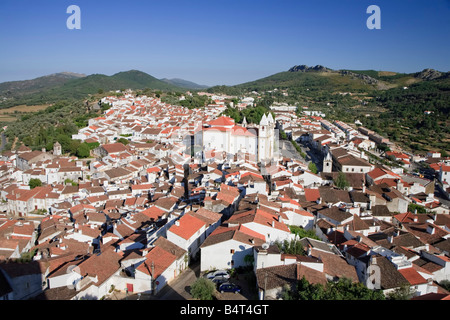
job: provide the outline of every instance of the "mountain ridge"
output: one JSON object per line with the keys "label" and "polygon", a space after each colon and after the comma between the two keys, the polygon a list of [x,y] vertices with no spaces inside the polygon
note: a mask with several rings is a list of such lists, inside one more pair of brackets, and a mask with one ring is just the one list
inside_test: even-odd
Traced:
{"label": "mountain ridge", "polygon": [[116,73],[110,76],[98,73],[85,76],[71,72],[65,72],[44,76],[29,80],[0,83],[0,108],[6,108],[22,104],[32,105],[52,103],[61,100],[86,98],[90,95],[103,91],[107,91],[125,89],[134,89],[132,90],[145,89],[183,91],[184,89],[158,79],[144,72],[137,70],[130,70]]}

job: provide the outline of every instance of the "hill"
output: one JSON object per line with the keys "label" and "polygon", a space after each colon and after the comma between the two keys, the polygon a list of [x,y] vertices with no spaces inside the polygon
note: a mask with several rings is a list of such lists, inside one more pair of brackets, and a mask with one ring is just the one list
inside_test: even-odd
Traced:
{"label": "hill", "polygon": [[86,76],[84,74],[80,74],[68,72],[62,72],[36,78],[31,80],[15,81],[0,83],[0,96],[6,98],[13,97],[22,96],[33,93],[52,88],[59,86],[71,80],[81,78]]}
{"label": "hill", "polygon": [[171,79],[163,78],[164,79],[160,79],[160,80],[172,85],[182,88],[190,89],[195,90],[200,89],[204,89],[209,88],[209,86],[203,85],[198,84],[193,82],[182,79],[176,78]]}
{"label": "hill", "polygon": [[[286,103],[291,105],[304,106],[324,112],[328,120],[339,120],[349,123],[359,120],[367,127],[399,143],[407,150],[414,152],[424,152],[431,149],[438,150],[450,150],[450,108],[450,73],[429,69],[411,73],[401,73],[390,71],[362,70],[353,70],[349,69],[335,70],[319,65],[312,67],[297,65],[287,70],[253,81],[231,86],[215,86],[206,90],[212,93],[221,93],[240,96],[245,95],[253,95],[256,99],[256,106],[269,106],[275,102]],[[231,108],[228,113],[234,113]]]}
{"label": "hill", "polygon": [[62,73],[38,78],[31,80],[0,84],[0,108],[7,108],[18,105],[39,105],[51,103],[61,100],[65,100],[82,99],[99,92],[106,92],[111,90],[130,89],[146,89],[161,90],[182,91],[183,89],[160,80],[146,73],[134,70],[124,72],[120,72],[110,76],[99,74],[94,74],[87,76],[75,76],[69,73]]}
{"label": "hill", "polygon": [[359,93],[373,93],[380,90],[387,90],[393,88],[406,86],[423,81],[448,78],[450,73],[446,73],[430,69],[426,69],[420,72],[412,73],[400,73],[389,71],[361,70],[353,70],[347,69],[335,70],[319,65],[311,67],[304,65],[296,65],[285,71],[252,81],[232,86],[215,86],[208,89],[209,92],[223,92],[229,94],[240,94],[253,91],[260,92],[277,89],[280,90],[289,90],[293,93],[306,93],[306,91],[350,92]]}

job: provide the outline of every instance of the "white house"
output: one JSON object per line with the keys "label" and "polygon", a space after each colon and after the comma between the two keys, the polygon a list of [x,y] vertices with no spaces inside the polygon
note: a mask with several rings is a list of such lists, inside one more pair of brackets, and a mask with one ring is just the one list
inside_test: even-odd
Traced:
{"label": "white house", "polygon": [[134,286],[127,285],[128,291],[135,292],[157,293],[166,285],[178,276],[181,272],[187,268],[188,264],[187,252],[161,236],[154,244],[155,245],[145,256],[145,260],[136,268]]}
{"label": "white house", "polygon": [[173,225],[167,230],[167,239],[181,248],[187,251],[190,256],[194,256],[199,250],[201,244],[202,244],[206,237],[205,233],[207,224],[203,221],[186,212],[181,218],[177,219]]}
{"label": "white house", "polygon": [[253,257],[253,247],[262,245],[265,241],[265,237],[241,225],[238,227],[219,227],[207,238],[201,246],[200,270],[205,271],[215,269],[225,269],[236,268],[242,266],[247,266],[249,261],[247,257]]}
{"label": "white house", "polygon": [[249,229],[260,234],[264,235],[265,239],[270,243],[274,243],[276,241],[281,241],[293,239],[295,235],[291,233],[287,225],[282,220],[280,215],[275,215],[265,211],[262,209],[253,209],[245,212],[232,215],[227,222],[230,227],[234,226],[243,225]]}

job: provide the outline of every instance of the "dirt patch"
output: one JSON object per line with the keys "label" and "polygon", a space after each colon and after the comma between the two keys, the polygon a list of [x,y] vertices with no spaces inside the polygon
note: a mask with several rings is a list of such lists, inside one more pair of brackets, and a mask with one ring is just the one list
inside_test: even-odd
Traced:
{"label": "dirt patch", "polygon": [[31,106],[25,105],[21,105],[9,108],[4,109],[0,109],[0,115],[8,114],[12,114],[15,112],[26,113],[35,112],[39,111],[44,110],[50,106],[50,104],[47,104],[43,105],[37,105]]}

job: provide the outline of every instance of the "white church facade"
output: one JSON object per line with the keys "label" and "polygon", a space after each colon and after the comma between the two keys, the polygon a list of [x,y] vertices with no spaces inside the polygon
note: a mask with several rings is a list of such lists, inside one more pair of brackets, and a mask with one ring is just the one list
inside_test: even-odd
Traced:
{"label": "white church facade", "polygon": [[207,123],[207,127],[203,128],[202,133],[203,151],[206,152],[213,150],[217,152],[225,152],[229,154],[247,153],[255,156],[256,161],[261,162],[268,162],[274,159],[276,155],[276,137],[275,122],[270,112],[268,116],[264,114],[259,124],[253,127],[248,127],[245,118],[242,125],[236,125],[234,119],[224,116],[218,118]]}

